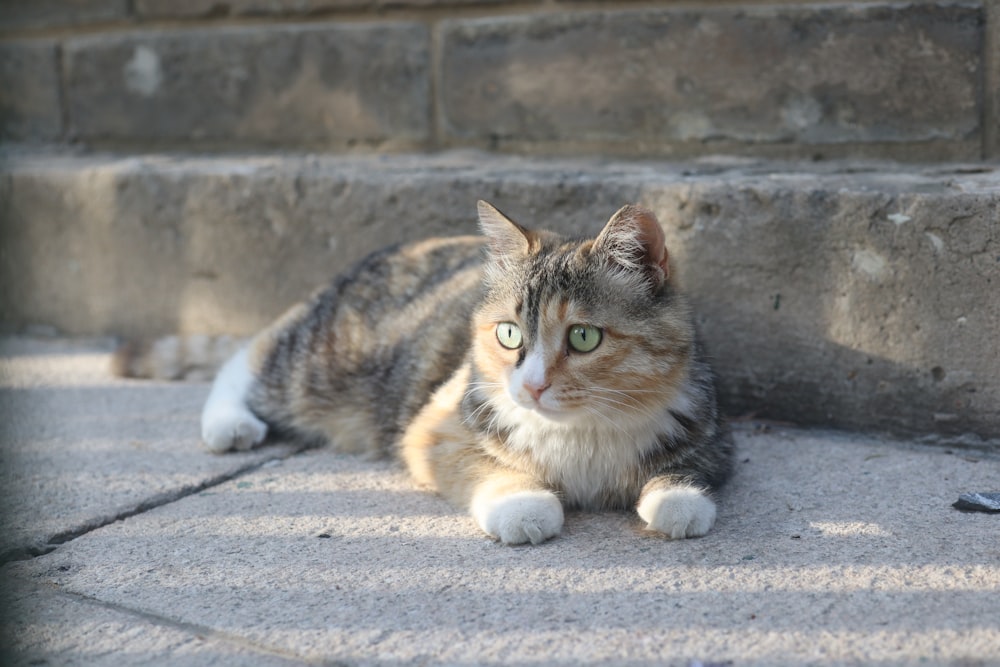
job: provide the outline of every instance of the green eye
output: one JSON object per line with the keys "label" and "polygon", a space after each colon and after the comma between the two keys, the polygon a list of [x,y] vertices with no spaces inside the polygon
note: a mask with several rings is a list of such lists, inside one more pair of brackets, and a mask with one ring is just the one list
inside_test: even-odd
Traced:
{"label": "green eye", "polygon": [[589,352],[594,350],[600,343],[602,339],[602,330],[591,325],[579,324],[570,327],[568,337],[569,345],[575,350],[581,352]]}
{"label": "green eye", "polygon": [[503,322],[497,325],[496,331],[497,339],[503,347],[513,350],[522,347],[522,334],[520,329],[516,324],[509,322]]}

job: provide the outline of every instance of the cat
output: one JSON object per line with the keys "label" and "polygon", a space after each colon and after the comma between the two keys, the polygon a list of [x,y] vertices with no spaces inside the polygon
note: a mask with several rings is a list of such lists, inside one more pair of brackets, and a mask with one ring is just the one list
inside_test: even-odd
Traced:
{"label": "cat", "polygon": [[717,511],[712,496],[730,473],[732,438],[718,412],[712,374],[695,333],[689,305],[673,283],[662,228],[651,210],[628,204],[615,213],[595,239],[572,239],[523,227],[488,203],[478,202],[481,236],[439,238],[394,246],[372,254],[305,303],[293,307],[226,362],[215,379],[201,417],[203,443],[213,452],[253,448],[271,432],[336,446],[339,451],[400,457],[416,482],[468,511],[485,534],[505,544],[539,543],[560,534],[566,509],[635,509],[648,528],[673,538],[702,537],[713,527]]}

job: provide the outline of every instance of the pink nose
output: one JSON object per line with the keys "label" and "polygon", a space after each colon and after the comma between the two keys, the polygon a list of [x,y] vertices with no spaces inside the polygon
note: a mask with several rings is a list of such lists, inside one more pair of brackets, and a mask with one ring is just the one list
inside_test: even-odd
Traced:
{"label": "pink nose", "polygon": [[526,383],[525,382],[524,387],[536,402],[540,401],[541,396],[551,385],[548,383],[541,385]]}

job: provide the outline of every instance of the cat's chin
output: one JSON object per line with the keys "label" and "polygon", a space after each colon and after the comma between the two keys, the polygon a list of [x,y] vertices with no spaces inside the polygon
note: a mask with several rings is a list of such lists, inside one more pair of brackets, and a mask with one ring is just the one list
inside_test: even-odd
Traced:
{"label": "cat's chin", "polygon": [[555,410],[540,406],[536,406],[529,409],[539,416],[550,421],[562,424],[569,423],[575,420],[573,411],[561,410]]}
{"label": "cat's chin", "polygon": [[580,416],[579,411],[571,409],[561,408],[554,408],[537,404],[530,404],[526,405],[519,401],[515,401],[516,405],[523,410],[528,412],[537,417],[547,421],[562,425],[572,424],[580,420]]}

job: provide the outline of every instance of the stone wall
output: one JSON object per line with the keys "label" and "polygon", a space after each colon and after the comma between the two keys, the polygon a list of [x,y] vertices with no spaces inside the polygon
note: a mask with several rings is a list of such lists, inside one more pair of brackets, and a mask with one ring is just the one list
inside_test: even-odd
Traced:
{"label": "stone wall", "polygon": [[429,151],[465,147],[533,154],[687,157],[719,152],[788,158],[871,157],[911,160],[971,160],[998,156],[1000,68],[996,7],[984,0],[967,2],[729,3],[450,0],[46,0],[0,3],[0,135],[9,142],[69,144],[93,148],[215,151],[289,149],[317,151]]}
{"label": "stone wall", "polygon": [[1000,159],[1000,0],[881,2],[746,1],[426,0],[26,0],[0,5],[0,331],[139,336],[185,333],[249,334],[370,250],[388,242],[475,229],[475,200],[486,198],[527,225],[594,233],[619,205],[634,201],[653,208],[663,223],[675,269],[695,302],[728,413],[813,426],[881,430],[1000,448],[1000,170],[990,161]]}

